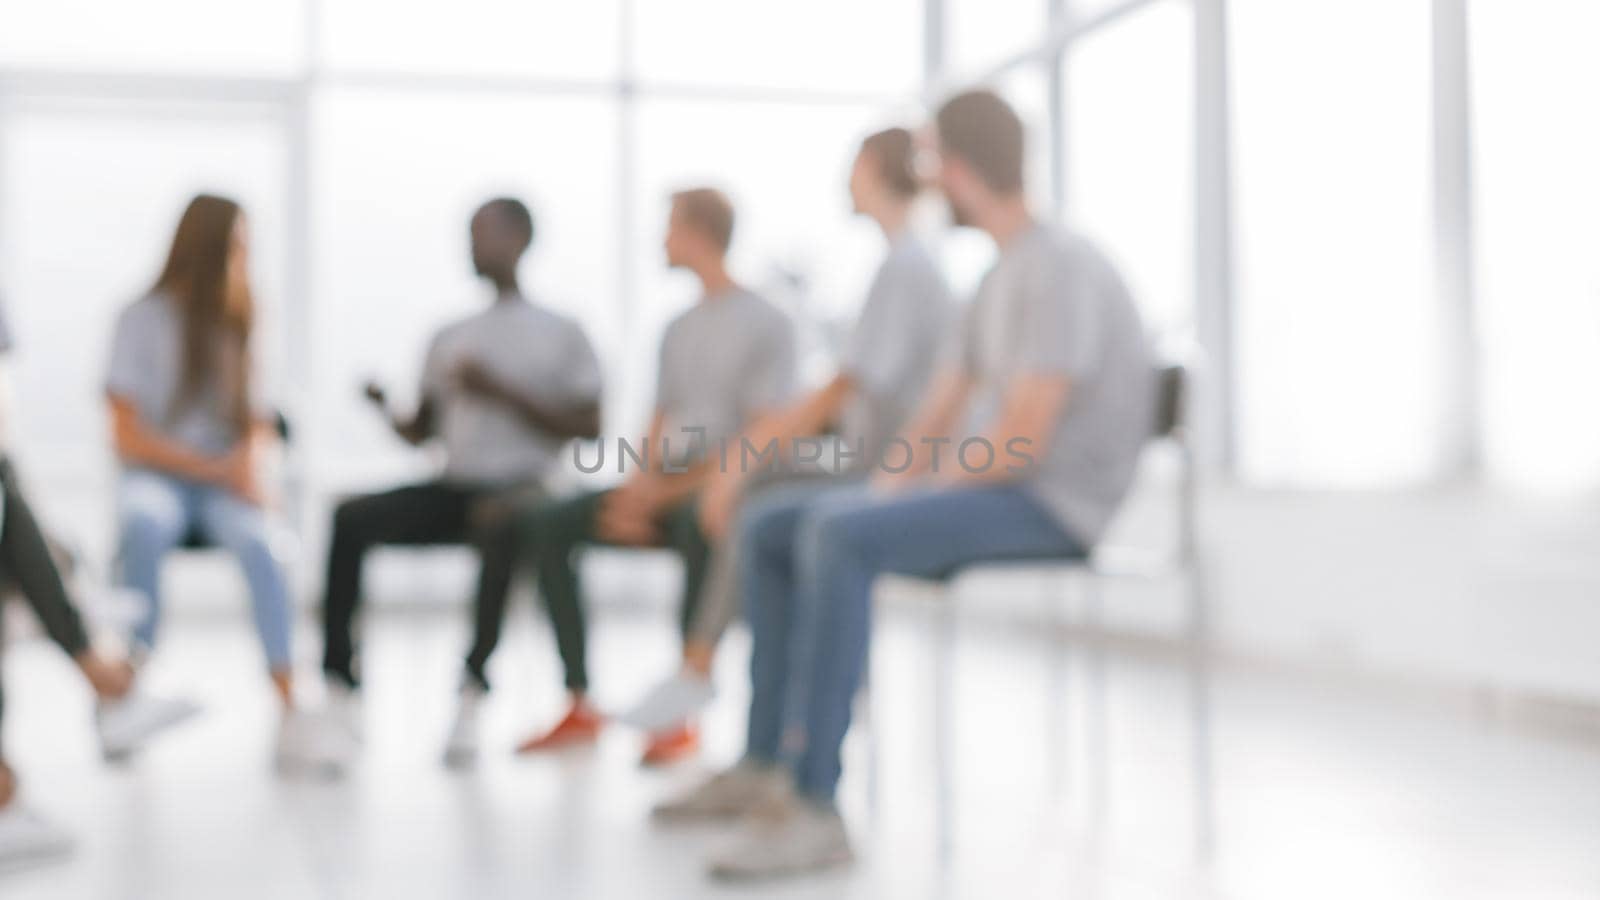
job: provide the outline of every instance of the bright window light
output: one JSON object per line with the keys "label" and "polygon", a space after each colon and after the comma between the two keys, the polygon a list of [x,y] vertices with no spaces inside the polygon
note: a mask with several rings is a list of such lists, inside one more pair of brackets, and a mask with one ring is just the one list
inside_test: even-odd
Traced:
{"label": "bright window light", "polygon": [[1600,6],[1556,0],[1531,0],[1519,4],[1476,3],[1471,6],[1476,246],[1485,409],[1484,436],[1489,473],[1510,485],[1552,491],[1600,488],[1600,416],[1594,415],[1596,386],[1600,384],[1600,119],[1594,113],[1596,85],[1600,85],[1600,58],[1594,53],[1593,36],[1600,32]]}
{"label": "bright window light", "polygon": [[1239,443],[1243,474],[1258,483],[1347,488],[1407,485],[1431,477],[1436,464],[1436,313],[1431,275],[1430,28],[1427,4],[1364,0],[1336,3],[1284,3],[1279,0],[1238,0],[1231,5],[1237,232]]}

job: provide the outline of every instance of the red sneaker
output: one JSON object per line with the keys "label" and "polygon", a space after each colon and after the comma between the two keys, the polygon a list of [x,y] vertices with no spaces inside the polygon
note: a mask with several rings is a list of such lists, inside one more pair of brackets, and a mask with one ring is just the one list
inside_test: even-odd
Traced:
{"label": "red sneaker", "polygon": [[676,763],[695,755],[699,749],[699,738],[697,728],[692,724],[685,723],[676,727],[652,734],[641,761],[641,765],[648,767],[664,766]]}
{"label": "red sneaker", "polygon": [[563,718],[546,733],[528,738],[518,745],[515,751],[519,754],[528,754],[585,744],[593,744],[597,739],[604,720],[598,713],[580,701],[573,704]]}

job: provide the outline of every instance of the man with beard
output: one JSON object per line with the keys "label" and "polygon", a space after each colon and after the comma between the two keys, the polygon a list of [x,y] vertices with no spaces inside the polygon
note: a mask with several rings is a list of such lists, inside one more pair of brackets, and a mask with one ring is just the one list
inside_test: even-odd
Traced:
{"label": "man with beard", "polygon": [[869,650],[872,584],[881,573],[940,579],[969,564],[996,559],[1080,558],[1088,553],[1121,503],[1153,425],[1155,381],[1139,315],[1119,275],[1089,242],[1033,218],[1024,194],[1023,126],[1014,111],[993,93],[974,91],[951,98],[936,114],[940,184],[958,223],[983,230],[1000,251],[958,327],[924,401],[883,461],[869,489],[823,493],[761,508],[741,521],[742,596],[752,636],[752,699],[745,756],[738,765],[698,788],[694,803],[671,803],[660,810],[674,818],[742,817],[755,824],[710,863],[713,876],[751,878],[798,874],[850,862],[853,855],[834,797],[841,772],[840,751]]}

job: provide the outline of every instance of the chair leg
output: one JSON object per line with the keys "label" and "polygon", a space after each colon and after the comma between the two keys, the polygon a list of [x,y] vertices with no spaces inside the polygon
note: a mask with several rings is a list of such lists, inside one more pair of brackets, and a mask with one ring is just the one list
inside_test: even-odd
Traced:
{"label": "chair leg", "polygon": [[1107,667],[1103,627],[1103,586],[1101,578],[1093,572],[1086,572],[1083,578],[1085,617],[1090,644],[1087,656],[1088,670],[1086,679],[1089,696],[1087,707],[1089,718],[1087,729],[1090,788],[1089,816],[1091,824],[1097,831],[1104,827],[1109,817],[1110,791],[1110,735]]}
{"label": "chair leg", "polygon": [[1203,571],[1198,559],[1192,559],[1188,571],[1189,616],[1186,655],[1188,666],[1191,736],[1191,763],[1193,783],[1195,850],[1197,861],[1203,864],[1212,860],[1215,846],[1214,777],[1212,755],[1212,736],[1210,695],[1209,616]]}
{"label": "chair leg", "polygon": [[932,664],[933,701],[930,715],[933,731],[934,795],[937,854],[942,864],[948,864],[953,852],[952,812],[954,793],[953,671],[954,659],[954,589],[948,586],[937,600],[933,618]]}
{"label": "chair leg", "polygon": [[1058,802],[1068,795],[1072,772],[1071,757],[1073,753],[1070,700],[1070,662],[1067,645],[1067,612],[1050,579],[1043,581],[1046,622],[1050,622],[1050,643],[1047,648],[1049,685],[1046,693],[1048,738],[1052,795]]}
{"label": "chair leg", "polygon": [[880,750],[874,697],[872,689],[872,666],[873,656],[869,648],[863,679],[857,698],[856,722],[866,746],[866,785],[868,814],[875,827],[879,824],[880,802]]}

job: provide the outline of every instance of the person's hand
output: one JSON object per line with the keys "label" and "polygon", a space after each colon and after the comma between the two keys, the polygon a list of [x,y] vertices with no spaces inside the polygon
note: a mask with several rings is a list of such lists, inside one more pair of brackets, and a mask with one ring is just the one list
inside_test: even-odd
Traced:
{"label": "person's hand", "polygon": [[12,802],[16,793],[17,785],[17,779],[12,769],[0,759],[0,810],[2,810]]}
{"label": "person's hand", "polygon": [[468,393],[488,399],[499,399],[505,395],[502,386],[480,361],[469,358],[459,363],[453,370],[453,377],[457,386]]}
{"label": "person's hand", "polygon": [[385,390],[379,383],[374,380],[370,380],[363,386],[363,394],[366,399],[377,406],[382,410],[387,410],[387,398]]}
{"label": "person's hand", "polygon": [[76,658],[77,664],[97,696],[106,699],[115,699],[124,695],[131,689],[134,677],[134,668],[127,661],[111,661],[91,649],[81,652]]}
{"label": "person's hand", "polygon": [[922,481],[921,473],[910,469],[900,472],[894,472],[881,469],[870,479],[869,488],[872,493],[882,496],[890,496],[904,492]]}
{"label": "person's hand", "polygon": [[698,508],[698,518],[701,529],[705,536],[713,540],[721,540],[726,536],[732,525],[742,493],[742,480],[731,472],[721,474],[709,481],[701,492]]}
{"label": "person's hand", "polygon": [[251,441],[247,439],[237,442],[221,460],[221,485],[249,504],[256,506],[262,505],[264,498],[257,476],[257,455]]}
{"label": "person's hand", "polygon": [[640,475],[631,479],[620,487],[606,494],[601,500],[596,519],[597,534],[602,538],[617,544],[647,546],[658,544],[661,536],[656,521],[660,506],[661,491],[655,475]]}

